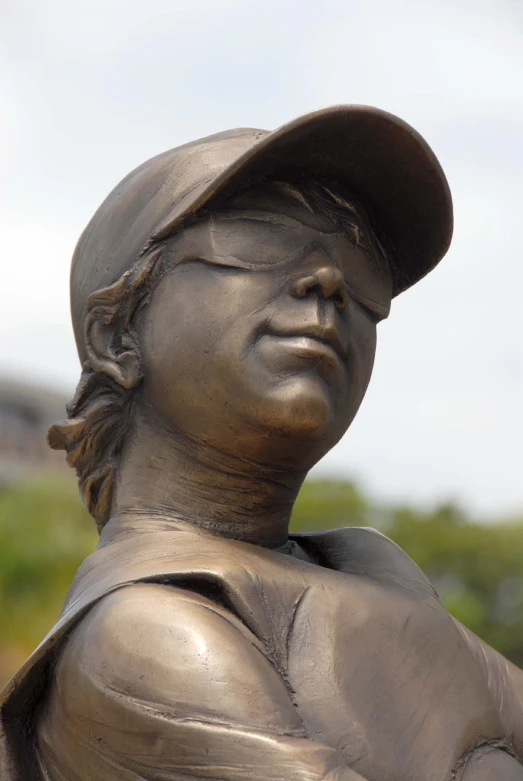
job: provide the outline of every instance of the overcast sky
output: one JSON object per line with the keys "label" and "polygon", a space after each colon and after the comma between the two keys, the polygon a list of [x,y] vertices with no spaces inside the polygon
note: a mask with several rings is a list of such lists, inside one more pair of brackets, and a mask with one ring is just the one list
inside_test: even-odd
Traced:
{"label": "overcast sky", "polygon": [[301,113],[333,103],[366,103],[394,112],[420,130],[436,152],[449,179],[455,203],[455,236],[450,252],[434,273],[395,301],[390,319],[380,327],[376,372],[359,416],[344,440],[319,464],[318,471],[358,477],[379,497],[427,502],[451,498],[486,516],[523,509],[523,267],[521,247],[523,192],[523,2],[516,0],[189,0],[5,0],[0,4],[1,55],[0,101],[2,297],[0,309],[0,371],[71,392],[80,374],[69,320],[68,281],[70,257],[78,236],[103,198],[126,173],[150,156],[193,139],[232,127],[274,128]]}

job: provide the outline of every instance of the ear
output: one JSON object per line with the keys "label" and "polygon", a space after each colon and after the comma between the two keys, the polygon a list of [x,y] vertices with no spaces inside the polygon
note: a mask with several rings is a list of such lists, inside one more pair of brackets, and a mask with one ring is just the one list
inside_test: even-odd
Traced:
{"label": "ear", "polygon": [[117,321],[106,322],[91,312],[87,314],[85,325],[85,338],[88,363],[94,371],[104,373],[126,389],[130,389],[136,386],[142,378],[140,357],[137,343],[133,335],[126,328],[123,332]]}

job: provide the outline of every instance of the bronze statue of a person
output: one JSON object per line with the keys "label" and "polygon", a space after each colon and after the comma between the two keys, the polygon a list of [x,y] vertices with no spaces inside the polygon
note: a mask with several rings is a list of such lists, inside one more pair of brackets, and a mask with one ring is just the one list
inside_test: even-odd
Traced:
{"label": "bronze statue of a person", "polygon": [[77,471],[81,494],[101,533],[99,548],[81,565],[58,623],[3,692],[0,713],[0,771],[2,781],[379,781],[523,781],[523,673],[454,620],[416,564],[385,536],[364,527],[288,536],[292,506],[308,470],[345,434],[362,401],[372,373],[378,323],[388,315],[392,299],[430,271],[447,251],[452,231],[452,204],[446,179],[431,149],[413,129],[394,116],[369,107],[339,106],[306,115],[274,132],[246,129],[224,132],[161,154],[136,169],[115,188],[91,220],[74,253],[71,282],[72,316],[83,373],[66,420],[53,426],[48,437]]}

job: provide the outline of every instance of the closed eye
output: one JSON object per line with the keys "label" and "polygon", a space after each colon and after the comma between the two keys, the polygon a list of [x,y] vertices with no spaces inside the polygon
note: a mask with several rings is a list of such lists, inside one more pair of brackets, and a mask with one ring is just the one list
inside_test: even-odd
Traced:
{"label": "closed eye", "polygon": [[356,293],[347,287],[348,294],[351,298],[375,324],[380,322],[388,317],[390,312],[390,305],[385,305],[379,302]]}

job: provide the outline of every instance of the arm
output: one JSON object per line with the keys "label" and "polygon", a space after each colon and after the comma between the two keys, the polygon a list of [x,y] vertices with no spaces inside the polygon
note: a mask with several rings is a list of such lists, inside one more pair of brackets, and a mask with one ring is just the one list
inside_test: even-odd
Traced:
{"label": "arm", "polygon": [[482,666],[490,690],[497,705],[506,731],[512,742],[514,750],[520,760],[523,761],[523,672],[513,664],[480,639],[471,631],[456,621],[459,629],[472,652]]}
{"label": "arm", "polygon": [[69,640],[57,668],[53,690],[38,728],[40,753],[62,773],[59,760],[84,769],[105,779],[134,777],[167,781],[193,778],[224,779],[228,781],[362,781],[360,776],[349,769],[336,750],[308,739],[284,682],[259,648],[257,641],[238,620],[199,595],[165,586],[143,584],[125,588],[103,599],[82,622]]}

